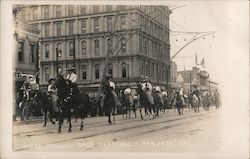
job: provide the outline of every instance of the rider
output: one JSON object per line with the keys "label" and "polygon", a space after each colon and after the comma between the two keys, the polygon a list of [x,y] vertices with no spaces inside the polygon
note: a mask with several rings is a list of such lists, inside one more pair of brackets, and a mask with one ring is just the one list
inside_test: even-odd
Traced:
{"label": "rider", "polygon": [[73,66],[67,69],[68,73],[67,78],[66,76],[66,81],[70,88],[72,88],[74,93],[77,95],[75,96],[79,96],[80,94],[80,92],[77,86],[77,80],[78,78],[75,72],[75,67]]}
{"label": "rider", "polygon": [[28,99],[29,101],[30,97],[31,85],[27,77],[24,76],[23,79],[24,77],[24,82],[20,90],[22,90],[26,93],[24,95],[27,101]]}
{"label": "rider", "polygon": [[142,86],[143,92],[144,90],[147,95],[148,101],[149,101],[151,105],[155,104],[152,94],[152,86],[148,78],[146,77],[142,82]]}
{"label": "rider", "polygon": [[57,94],[57,90],[55,84],[55,79],[51,79],[47,82],[49,83],[48,90],[48,94],[51,96],[52,100],[53,107],[53,111],[57,111],[57,100],[58,98],[56,94]]}
{"label": "rider", "polygon": [[107,74],[106,77],[105,81],[104,79],[103,90],[104,94],[107,95],[107,93],[111,92],[112,96],[113,96],[114,102],[116,106],[121,106],[121,103],[116,93],[115,92],[115,83],[110,80],[111,79],[111,75],[109,74]]}

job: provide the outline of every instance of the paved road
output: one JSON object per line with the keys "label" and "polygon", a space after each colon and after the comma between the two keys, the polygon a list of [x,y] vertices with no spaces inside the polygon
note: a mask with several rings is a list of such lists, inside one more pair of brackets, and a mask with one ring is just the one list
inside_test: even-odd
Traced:
{"label": "paved road", "polygon": [[19,122],[14,123],[14,151],[68,151],[91,152],[97,151],[110,152],[190,152],[204,152],[208,153],[219,152],[221,147],[220,118],[223,110],[216,110],[213,108],[209,111],[200,110],[202,112],[196,113],[191,110],[187,109],[184,110],[184,115],[180,116],[172,110],[168,113],[162,114],[160,118],[152,120],[143,121],[139,118],[132,117],[128,119],[124,119],[120,116],[116,116],[116,124],[108,126],[106,117],[100,117],[88,118],[84,120],[85,125],[84,129],[80,132],[80,122],[76,123],[73,122],[73,128],[71,133],[67,132],[68,124],[64,124],[61,135],[57,133],[57,129],[58,125],[47,124],[47,127],[42,127],[44,124],[38,121],[25,123]]}

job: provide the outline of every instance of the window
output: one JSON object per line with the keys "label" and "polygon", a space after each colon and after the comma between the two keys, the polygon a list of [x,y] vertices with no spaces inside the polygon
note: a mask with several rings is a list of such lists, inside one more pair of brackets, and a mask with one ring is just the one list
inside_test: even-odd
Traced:
{"label": "window", "polygon": [[99,11],[99,6],[98,5],[94,5],[93,7],[93,11],[94,13],[98,13]]}
{"label": "window", "polygon": [[99,19],[94,19],[94,32],[99,32]]}
{"label": "window", "polygon": [[73,56],[74,54],[74,49],[73,42],[70,42],[69,45],[69,56]]}
{"label": "window", "polygon": [[106,7],[106,11],[110,12],[111,10],[112,12],[112,5],[107,5]]}
{"label": "window", "polygon": [[74,14],[74,6],[73,5],[69,5],[68,8],[68,16],[73,16]]}
{"label": "window", "polygon": [[108,17],[107,20],[107,31],[112,31],[112,17]]}
{"label": "window", "polygon": [[122,37],[120,41],[121,41],[121,52],[124,53],[126,52],[126,38],[124,37]]}
{"label": "window", "polygon": [[82,41],[81,43],[81,46],[82,50],[81,48],[82,52],[81,51],[82,55],[86,55],[87,53],[87,46],[86,41]]}
{"label": "window", "polygon": [[18,61],[20,62],[24,61],[24,42],[19,42],[18,46],[19,44],[18,49]]}
{"label": "window", "polygon": [[140,69],[141,75],[144,75],[144,65],[142,61],[140,64]]}
{"label": "window", "polygon": [[46,18],[44,19],[49,18],[49,7],[47,6],[45,7],[44,8],[44,18]]}
{"label": "window", "polygon": [[148,44],[146,38],[144,41],[144,50],[146,56],[148,52]]}
{"label": "window", "polygon": [[113,39],[109,38],[107,40],[107,54],[112,54],[112,51],[113,47],[112,49],[113,45],[112,40]]}
{"label": "window", "polygon": [[95,67],[95,79],[99,79],[100,73],[99,69],[100,69],[98,64],[96,64]]}
{"label": "window", "polygon": [[57,36],[61,36],[61,29],[62,31],[61,27],[61,23],[59,22],[57,23],[56,24],[56,30]]}
{"label": "window", "polygon": [[58,53],[58,57],[62,57],[62,44],[60,43],[57,44]]}
{"label": "window", "polygon": [[120,29],[126,29],[126,16],[121,16],[120,19]]}
{"label": "window", "polygon": [[62,10],[61,6],[57,5],[59,6],[56,6],[56,17],[60,17],[62,12]]}
{"label": "window", "polygon": [[150,73],[149,66],[150,65],[146,64],[146,76],[149,77]]}
{"label": "window", "polygon": [[74,22],[73,24],[74,21],[69,21],[68,24],[68,35],[73,35],[73,26]]}
{"label": "window", "polygon": [[100,54],[100,50],[99,45],[100,47],[99,42],[99,40],[94,40],[94,50],[95,54]]}
{"label": "window", "polygon": [[34,44],[30,44],[30,63],[34,63],[35,53],[35,45]]}
{"label": "window", "polygon": [[127,65],[126,63],[122,63],[121,66],[122,78],[126,78],[127,76],[127,71],[126,66],[127,68],[126,64]]}
{"label": "window", "polygon": [[38,8],[36,7],[34,8],[33,9],[33,20],[37,20],[38,18]]}
{"label": "window", "polygon": [[45,58],[49,58],[50,56],[50,48],[49,44],[46,44],[45,47]]}
{"label": "window", "polygon": [[84,19],[85,20],[81,20],[81,33],[84,34],[86,33],[86,20]]}
{"label": "window", "polygon": [[110,77],[113,78],[113,67],[112,63],[109,63],[108,66],[108,74],[112,76]]}
{"label": "window", "polygon": [[22,10],[21,13],[21,19],[24,21],[26,21],[26,10]]}
{"label": "window", "polygon": [[86,14],[86,6],[81,6],[81,9],[80,10],[82,15],[85,14]]}
{"label": "window", "polygon": [[46,24],[44,25],[45,37],[49,37],[49,25],[51,24]]}
{"label": "window", "polygon": [[47,68],[45,68],[45,81],[48,81],[50,78],[50,70],[47,66]]}
{"label": "window", "polygon": [[126,6],[124,5],[119,5],[118,8],[118,10],[125,10],[126,8]]}
{"label": "window", "polygon": [[85,65],[83,65],[82,68],[82,80],[86,80],[87,78],[87,69]]}

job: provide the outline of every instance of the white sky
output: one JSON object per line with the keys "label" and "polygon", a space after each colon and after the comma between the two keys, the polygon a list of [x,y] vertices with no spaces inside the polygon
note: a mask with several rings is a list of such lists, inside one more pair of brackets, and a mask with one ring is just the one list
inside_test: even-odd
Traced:
{"label": "white sky", "polygon": [[[225,63],[229,53],[228,51],[233,51],[229,49],[229,41],[233,40],[237,43],[243,42],[244,44],[248,44],[248,39],[246,35],[248,35],[248,3],[243,2],[223,1],[216,1],[204,2],[198,1],[178,2],[177,1],[168,3],[171,5],[186,5],[186,6],[172,11],[174,12],[170,16],[170,30],[187,31],[191,31],[195,32],[200,31],[216,31],[214,39],[212,36],[208,36],[204,39],[200,39],[192,43],[185,48],[178,54],[174,60],[177,64],[178,70],[191,69],[195,64],[195,51],[198,57],[198,62],[201,62],[202,58],[205,57],[206,68],[207,68],[210,74],[211,78],[216,81],[220,81],[219,75],[222,75],[221,72],[225,71],[226,67]],[[177,44],[179,46],[183,46],[185,41],[184,42],[185,37],[187,40],[191,38],[190,34],[189,36],[170,36],[171,46],[171,56],[179,49],[173,43]],[[234,50],[238,52],[232,52],[235,56],[239,55],[239,52],[238,46],[235,45]]]}

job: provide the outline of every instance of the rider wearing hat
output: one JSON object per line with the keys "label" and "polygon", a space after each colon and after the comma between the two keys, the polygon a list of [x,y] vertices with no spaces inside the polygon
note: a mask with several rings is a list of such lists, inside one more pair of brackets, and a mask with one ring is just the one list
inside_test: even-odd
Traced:
{"label": "rider wearing hat", "polygon": [[66,76],[67,81],[71,83],[76,84],[78,76],[77,78],[77,76],[74,71],[75,71],[75,67],[73,66],[67,69],[68,73],[67,78]]}
{"label": "rider wearing hat", "polygon": [[117,106],[121,106],[121,103],[115,91],[115,83],[111,81],[111,76],[110,74],[106,74],[106,78],[103,85],[103,91],[105,95],[110,92],[112,95],[114,99],[115,105]]}
{"label": "rider wearing hat", "polygon": [[55,79],[51,79],[47,82],[49,83],[48,90],[48,94],[51,96],[52,100],[53,107],[53,111],[57,111],[57,100],[58,98],[56,94],[57,94],[57,90],[55,84]]}

